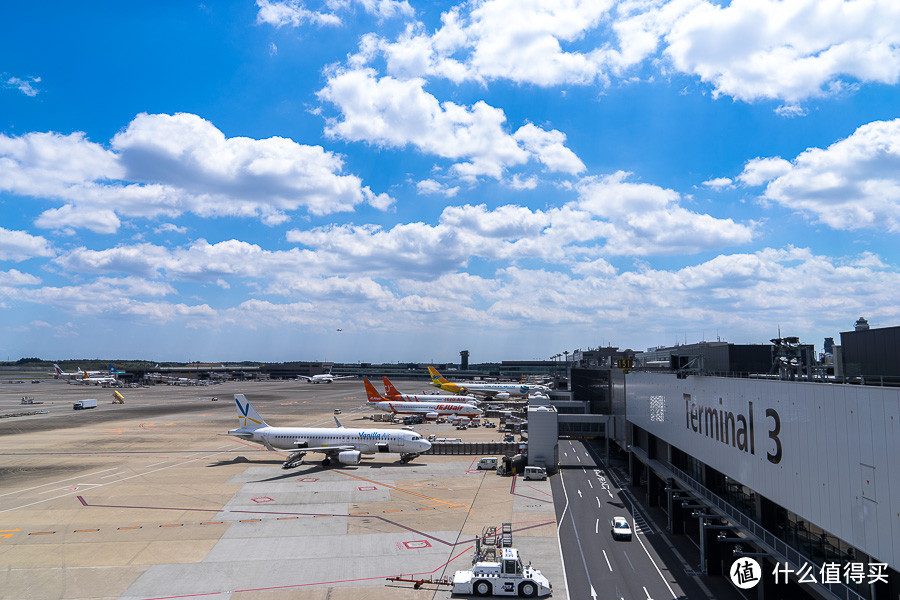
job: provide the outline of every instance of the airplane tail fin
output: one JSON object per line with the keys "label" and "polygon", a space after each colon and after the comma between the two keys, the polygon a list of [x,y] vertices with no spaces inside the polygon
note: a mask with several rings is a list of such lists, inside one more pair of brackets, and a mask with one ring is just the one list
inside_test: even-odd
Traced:
{"label": "airplane tail fin", "polygon": [[437,385],[444,384],[450,384],[434,367],[429,366],[428,370],[431,376],[433,384]]}
{"label": "airplane tail fin", "polygon": [[368,379],[364,379],[364,383],[367,395],[367,402],[379,402],[385,399],[378,393],[376,389],[371,383]]}
{"label": "airplane tail fin", "polygon": [[54,364],[55,373],[57,378],[64,373],[62,371],[58,364]]}
{"label": "airplane tail fin", "polygon": [[244,394],[235,394],[234,397],[238,410],[238,418],[241,430],[249,430],[251,431],[263,427],[267,427],[267,424],[252,406],[246,398]]}
{"label": "airplane tail fin", "polygon": [[383,381],[385,388],[385,395],[389,398],[398,398],[401,396],[399,392],[386,376],[383,376]]}

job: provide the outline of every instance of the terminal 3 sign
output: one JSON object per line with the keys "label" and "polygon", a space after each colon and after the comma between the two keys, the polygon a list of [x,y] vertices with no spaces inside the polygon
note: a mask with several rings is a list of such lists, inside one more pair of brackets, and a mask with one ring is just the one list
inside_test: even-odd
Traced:
{"label": "terminal 3 sign", "polygon": [[[892,476],[896,471],[896,457],[900,455],[900,388],[709,376],[690,376],[680,380],[673,374],[632,372],[625,377],[626,418],[630,423],[789,510],[877,558],[900,565],[900,503],[900,478]],[[664,462],[670,459],[664,447],[657,445],[655,458]]]}
{"label": "terminal 3 sign", "polygon": [[[745,410],[733,412],[723,408],[723,399],[718,397],[718,405],[704,405],[693,398],[692,394],[683,393],[685,412],[685,423],[687,430],[725,444],[752,455],[756,455],[756,421],[753,401],[747,401]],[[781,417],[775,408],[764,408],[768,427],[767,433],[771,448],[766,456],[770,463],[777,464],[782,461],[783,447],[780,437],[781,431]]]}

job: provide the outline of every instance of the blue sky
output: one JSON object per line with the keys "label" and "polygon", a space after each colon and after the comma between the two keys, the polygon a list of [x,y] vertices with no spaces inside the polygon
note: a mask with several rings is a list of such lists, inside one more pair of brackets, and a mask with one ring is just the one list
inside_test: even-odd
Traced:
{"label": "blue sky", "polygon": [[196,4],[180,3],[7,4],[0,8],[0,358],[114,357],[177,360],[453,361],[467,348],[472,361],[547,359],[558,352],[609,344],[636,349],[719,338],[738,343],[764,343],[780,330],[819,347],[863,315],[876,327],[900,325],[898,250],[900,229],[900,7],[892,0],[732,0],[610,0],[429,2],[386,0],[248,1]]}

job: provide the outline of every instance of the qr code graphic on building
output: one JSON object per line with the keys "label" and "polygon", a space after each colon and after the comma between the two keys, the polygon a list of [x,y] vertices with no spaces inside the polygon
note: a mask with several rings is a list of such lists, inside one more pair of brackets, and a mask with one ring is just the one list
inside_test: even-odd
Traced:
{"label": "qr code graphic on building", "polygon": [[651,396],[649,400],[650,417],[650,421],[661,422],[665,422],[665,397],[660,395],[655,396]]}

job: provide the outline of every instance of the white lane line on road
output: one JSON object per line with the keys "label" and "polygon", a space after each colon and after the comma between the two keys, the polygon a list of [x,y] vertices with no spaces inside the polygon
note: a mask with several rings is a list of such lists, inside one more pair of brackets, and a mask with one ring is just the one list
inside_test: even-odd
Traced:
{"label": "white lane line on road", "polygon": [[[591,578],[584,554],[583,547],[580,541],[580,537],[578,533],[578,528],[573,513],[569,512],[569,516],[572,522],[573,533],[574,533],[576,542],[581,556],[587,582],[593,590]],[[567,501],[566,506],[568,506],[568,499],[564,481],[562,477],[562,471],[560,471],[560,475]],[[567,593],[568,595],[569,589],[568,584],[566,584]],[[562,518],[559,522],[561,527]],[[558,530],[558,536],[559,534],[559,528]]]}
{"label": "white lane line on road", "polygon": [[588,480],[589,486],[592,488],[593,487],[592,484],[590,480]]}
{"label": "white lane line on road", "polygon": [[595,526],[595,534],[598,533],[599,533],[599,517],[596,521]]}
{"label": "white lane line on road", "polygon": [[561,562],[565,588],[566,588],[567,600],[571,600],[569,593],[569,588],[567,580],[565,562],[563,557],[561,540],[560,537],[560,529],[568,508],[569,502],[562,471],[559,471],[560,481],[563,488],[566,502],[563,511],[560,516],[557,531],[557,539]]}
{"label": "white lane line on road", "polygon": [[677,596],[668,582],[663,575],[656,562],[650,554],[646,547],[641,539],[642,536],[637,535],[636,537],[650,560],[657,571],[660,577],[665,584],[669,591],[672,595],[673,600],[677,600],[678,596]]}
{"label": "white lane line on road", "polygon": [[[667,536],[663,535],[660,539],[670,548],[670,550],[676,558],[682,565],[685,570],[689,570],[690,566],[681,554],[670,541]],[[713,598],[714,596],[707,586],[703,582],[699,575],[694,575],[694,580],[708,598]],[[746,595],[739,591],[741,595],[745,600],[749,600]]]}
{"label": "white lane line on road", "polygon": [[636,572],[636,570],[630,559],[627,554],[627,552],[623,551],[623,554],[634,572]]}
{"label": "white lane line on road", "polygon": [[602,550],[604,557],[607,563],[608,567],[611,573],[613,570],[607,554],[605,550]]}
{"label": "white lane line on road", "polygon": [[599,497],[595,496],[596,501],[597,499],[598,508],[602,508],[602,506],[600,502]]}
{"label": "white lane line on road", "polygon": [[[640,535],[636,535],[636,537],[664,583],[672,595],[673,600],[677,600],[678,596],[676,595],[668,581],[664,577],[659,567],[656,562],[650,554],[643,542]],[[611,470],[609,474],[612,480],[614,485],[623,492],[623,499],[626,499],[632,506],[633,513],[635,510],[634,502],[630,499],[628,490],[622,487],[615,478],[615,477]]]}
{"label": "white lane line on road", "polygon": [[613,495],[609,489],[607,489],[608,495],[609,493],[610,498],[613,498]]}
{"label": "white lane line on road", "polygon": [[643,589],[647,597],[647,600],[652,600],[652,599],[650,595],[645,586],[642,586]]}
{"label": "white lane line on road", "polygon": [[581,457],[577,455],[576,454],[576,458],[577,458],[580,463],[581,461]]}

